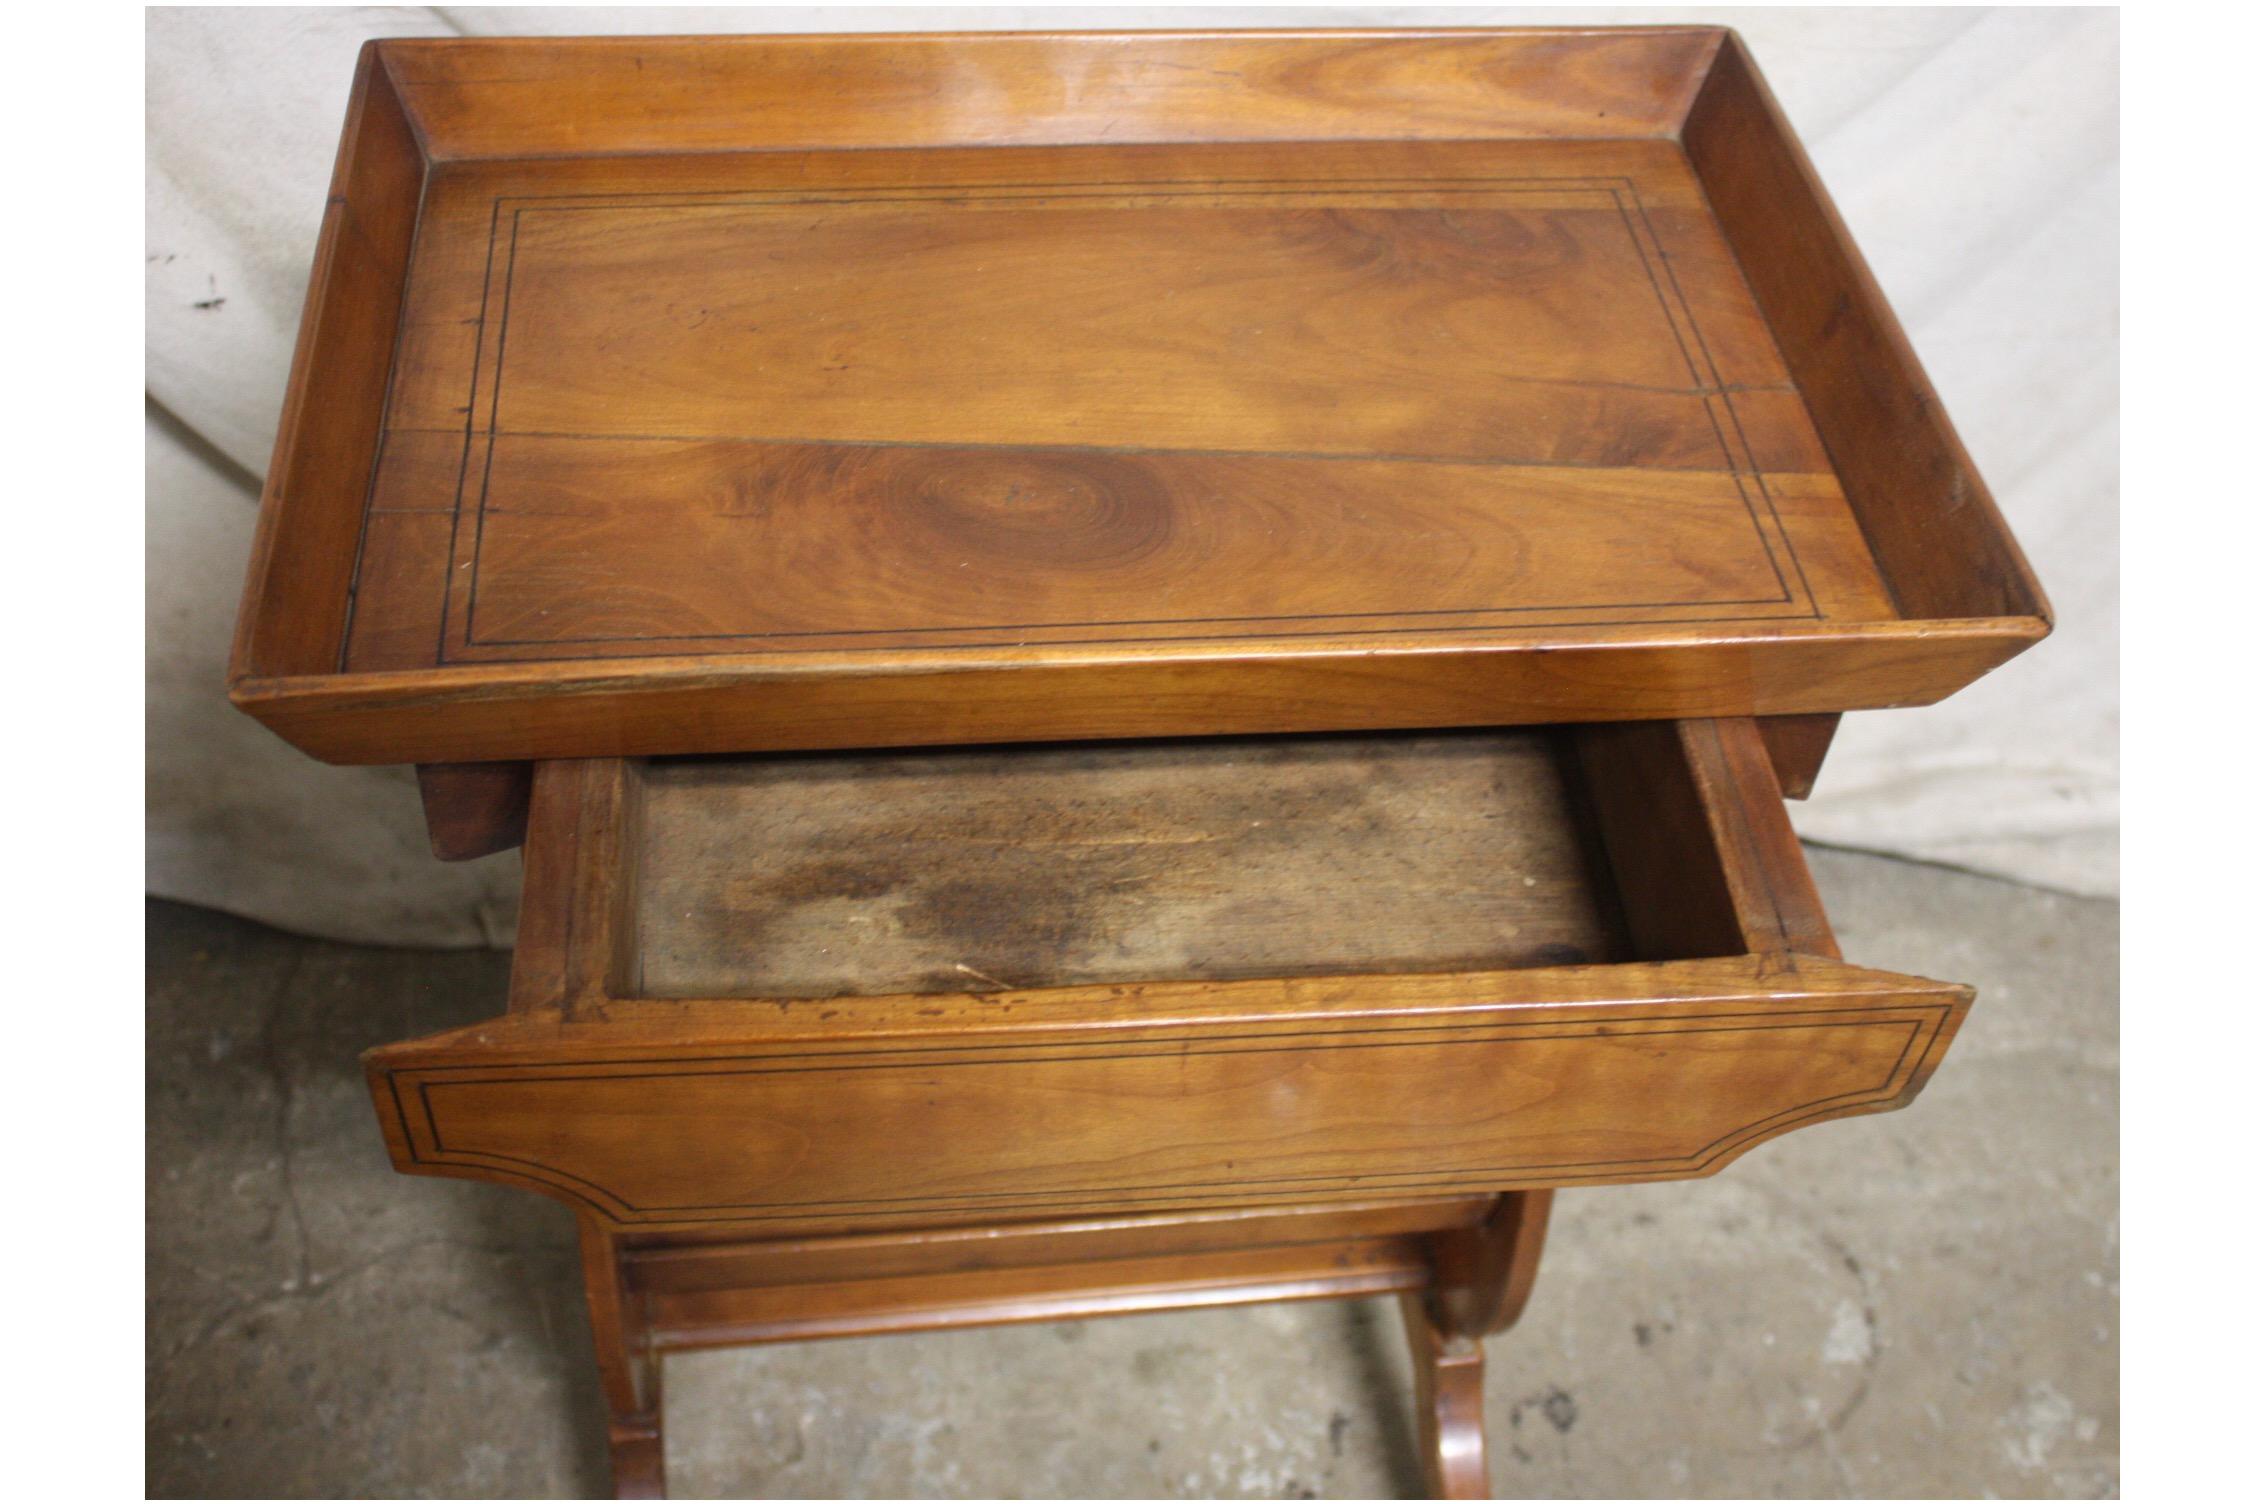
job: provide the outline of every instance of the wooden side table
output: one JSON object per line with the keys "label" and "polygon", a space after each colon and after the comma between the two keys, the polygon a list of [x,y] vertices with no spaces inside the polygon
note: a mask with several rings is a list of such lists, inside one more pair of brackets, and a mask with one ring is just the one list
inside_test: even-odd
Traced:
{"label": "wooden side table", "polygon": [[576,1207],[621,1491],[661,1489],[660,1356],[690,1348],[1267,1300],[1400,1293],[1409,1325],[1429,1484],[1451,1498],[1485,1495],[1480,1339],[1510,1326],[1529,1296],[1554,1188],[1708,1175],[1756,1143],[1803,1124],[1904,1105],[1936,1066],[1965,1012],[1969,990],[1842,963],[1787,821],[1769,752],[1755,723],[1738,719],[1537,730],[792,757],[544,762],[530,809],[524,916],[507,1015],[369,1055],[370,1084],[398,1168],[527,1186]]}
{"label": "wooden side table", "polygon": [[376,1105],[399,1168],[524,1185],[577,1208],[622,1490],[661,1487],[659,1357],[678,1348],[1244,1300],[1398,1292],[1409,1316],[1433,1488],[1480,1491],[1479,1346],[1523,1305],[1554,1188],[1702,1175],[1797,1125],[1904,1104],[1938,1064],[1969,992],[1841,960],[1779,801],[1807,788],[1839,712],[1937,701],[2046,635],[2050,608],[1744,45],[1722,28],[385,41],[365,49],[346,122],[230,666],[234,702],[318,758],[419,765],[435,850],[462,857],[525,843],[525,915],[506,1015],[369,1056]]}

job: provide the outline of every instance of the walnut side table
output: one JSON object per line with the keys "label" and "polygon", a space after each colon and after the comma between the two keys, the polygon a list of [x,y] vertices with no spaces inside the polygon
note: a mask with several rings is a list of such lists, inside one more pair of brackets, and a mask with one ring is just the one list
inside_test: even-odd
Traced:
{"label": "walnut side table", "polygon": [[458,858],[524,845],[524,914],[506,1014],[369,1055],[369,1080],[396,1165],[536,1189],[576,1208],[621,1492],[662,1491],[660,1357],[683,1348],[1274,1299],[1399,1294],[1409,1323],[1431,1489],[1484,1493],[1479,1346],[1526,1302],[1555,1188],[1704,1175],[1794,1126],[1904,1105],[1941,1060],[1972,994],[1841,959],[1783,809],[1814,777],[1839,712],[1939,700],[2045,635],[2047,603],[1745,48],[1717,27],[374,42],[360,58],[230,668],[235,703],[318,758],[418,765],[434,850]]}

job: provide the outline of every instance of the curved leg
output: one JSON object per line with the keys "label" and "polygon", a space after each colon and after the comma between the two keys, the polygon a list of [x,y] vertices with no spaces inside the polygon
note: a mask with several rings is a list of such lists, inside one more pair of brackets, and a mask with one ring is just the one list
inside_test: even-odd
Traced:
{"label": "curved leg", "polygon": [[1506,1330],[1517,1320],[1531,1292],[1548,1221],[1553,1192],[1540,1190],[1503,1194],[1487,1221],[1476,1227],[1443,1233],[1433,1237],[1434,1285],[1426,1291],[1401,1297],[1411,1350],[1425,1482],[1430,1498],[1483,1499],[1490,1497],[1483,1418],[1483,1338]]}
{"label": "curved leg", "polygon": [[1420,1451],[1427,1496],[1438,1499],[1484,1499],[1490,1497],[1483,1424],[1484,1355],[1478,1338],[1445,1335],[1430,1321],[1425,1294],[1413,1291],[1400,1297],[1411,1350]]}
{"label": "curved leg", "polygon": [[659,1366],[648,1345],[637,1302],[625,1285],[616,1237],[585,1214],[579,1219],[583,1268],[598,1368],[609,1416],[608,1434],[615,1495],[621,1499],[665,1497]]}
{"label": "curved leg", "polygon": [[664,1499],[665,1489],[661,1422],[655,1410],[645,1416],[613,1421],[608,1429],[615,1497],[622,1499]]}

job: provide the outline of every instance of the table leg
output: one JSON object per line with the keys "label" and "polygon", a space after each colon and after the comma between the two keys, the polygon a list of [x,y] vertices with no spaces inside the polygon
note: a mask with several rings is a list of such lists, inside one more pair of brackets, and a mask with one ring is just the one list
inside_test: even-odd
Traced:
{"label": "table leg", "polygon": [[1531,1291],[1548,1221],[1553,1192],[1540,1190],[1504,1194],[1487,1220],[1475,1227],[1436,1234],[1432,1239],[1435,1279],[1431,1289],[1402,1296],[1413,1367],[1422,1462],[1429,1496],[1442,1499],[1482,1499],[1490,1497],[1483,1415],[1483,1339],[1506,1330],[1518,1319]]}
{"label": "table leg", "polygon": [[650,1347],[639,1298],[627,1289],[617,1238],[585,1214],[580,1219],[582,1263],[598,1369],[609,1417],[608,1434],[615,1495],[621,1499],[665,1497],[660,1366]]}

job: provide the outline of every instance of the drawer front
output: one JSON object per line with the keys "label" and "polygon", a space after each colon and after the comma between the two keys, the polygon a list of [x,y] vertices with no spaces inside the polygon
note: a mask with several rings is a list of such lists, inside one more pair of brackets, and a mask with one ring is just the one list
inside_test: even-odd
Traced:
{"label": "drawer front", "polygon": [[[377,1096],[402,1170],[513,1180],[561,1196],[622,1225],[807,1224],[1107,1211],[1677,1178],[1708,1174],[1757,1142],[1809,1122],[1902,1105],[1932,1071],[1966,1007],[1964,991],[1809,958],[1798,976],[1763,976],[1745,960],[1513,973],[1498,980],[1521,996],[1375,1017],[1337,1004],[1295,1020],[1214,1018],[1167,1029],[1098,1029],[1040,1037],[961,1033],[915,1044],[708,1043],[661,1058],[621,1058],[596,1024],[512,1048],[506,1024],[431,1064],[375,1065]],[[1597,1004],[1537,1000],[1548,988],[1566,996],[1625,971],[1669,973],[1670,993]]]}

